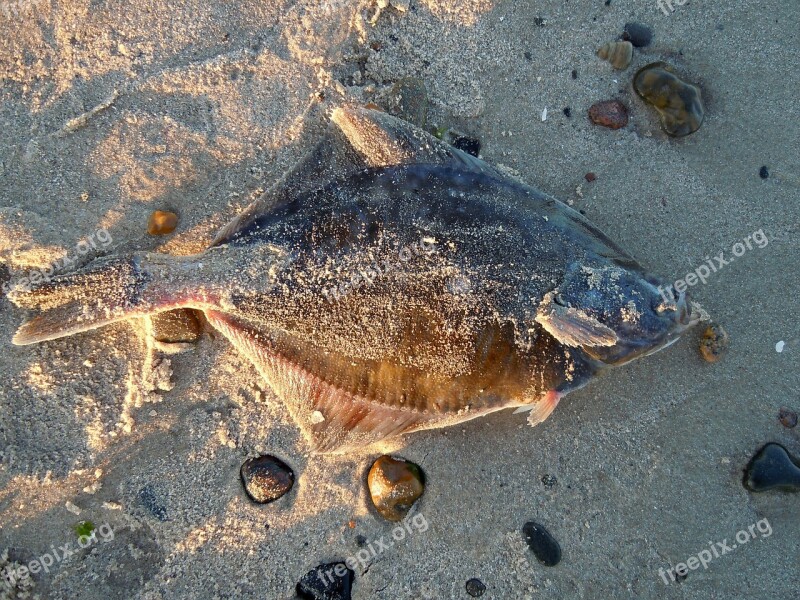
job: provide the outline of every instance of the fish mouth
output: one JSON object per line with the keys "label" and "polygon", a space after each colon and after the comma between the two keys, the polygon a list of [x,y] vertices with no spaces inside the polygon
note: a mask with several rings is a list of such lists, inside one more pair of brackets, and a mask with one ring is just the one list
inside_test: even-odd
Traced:
{"label": "fish mouth", "polygon": [[710,320],[708,313],[703,309],[701,305],[695,302],[689,300],[685,292],[681,292],[677,301],[677,318],[676,320],[679,325],[681,332],[703,321]]}

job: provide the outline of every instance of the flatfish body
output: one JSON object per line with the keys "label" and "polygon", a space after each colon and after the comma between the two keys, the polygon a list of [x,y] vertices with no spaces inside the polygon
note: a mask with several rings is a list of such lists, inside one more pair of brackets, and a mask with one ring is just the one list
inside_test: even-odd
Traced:
{"label": "flatfish body", "polygon": [[576,211],[479,160],[449,146],[404,122],[372,109],[335,109],[330,130],[308,157],[222,231],[205,253],[187,258],[148,253],[95,261],[82,271],[61,276],[40,287],[10,295],[18,305],[44,309],[20,328],[13,342],[23,344],[57,338],[125,319],[181,307],[203,310],[209,322],[254,363],[277,396],[283,400],[316,452],[340,452],[413,430],[450,425],[505,408],[529,409],[532,426],[548,417],[562,395],[583,385],[599,370],[661,349],[698,319],[684,296],[671,291]]}

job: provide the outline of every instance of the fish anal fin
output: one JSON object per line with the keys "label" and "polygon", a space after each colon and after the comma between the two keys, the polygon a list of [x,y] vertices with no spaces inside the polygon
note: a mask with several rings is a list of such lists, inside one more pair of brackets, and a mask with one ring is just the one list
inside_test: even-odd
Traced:
{"label": "fish anal fin", "polygon": [[394,408],[378,404],[324,380],[296,362],[289,360],[279,352],[274,341],[270,337],[232,316],[215,310],[206,310],[206,317],[211,325],[223,333],[238,350],[250,359],[278,397],[283,400],[305,437],[317,453],[338,453],[366,446],[377,441],[423,427],[433,416],[420,411]]}
{"label": "fish anal fin", "polygon": [[554,390],[549,390],[536,402],[531,404],[519,407],[514,413],[529,412],[527,421],[530,426],[533,427],[541,423],[549,417],[557,406],[560,399],[565,394]]}

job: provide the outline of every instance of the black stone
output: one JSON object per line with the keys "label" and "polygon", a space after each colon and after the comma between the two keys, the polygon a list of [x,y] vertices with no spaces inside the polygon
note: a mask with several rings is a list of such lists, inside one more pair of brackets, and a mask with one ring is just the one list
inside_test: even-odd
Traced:
{"label": "black stone", "polygon": [[486,591],[486,587],[480,580],[476,578],[471,578],[466,583],[466,590],[468,594],[472,597],[479,597],[483,595]]}
{"label": "black stone", "polygon": [[168,520],[166,507],[160,502],[156,493],[152,485],[148,484],[139,490],[138,494],[138,498],[140,502],[154,517],[163,522]]}
{"label": "black stone", "polygon": [[292,489],[295,478],[292,469],[281,460],[271,455],[264,455],[249,459],[242,464],[240,474],[245,490],[250,499],[257,503],[267,503],[277,500]]}
{"label": "black stone", "polygon": [[557,483],[557,479],[554,475],[546,474],[542,476],[541,480],[544,486],[548,488],[554,487]]}
{"label": "black stone", "polygon": [[578,78],[578,74],[577,70],[573,69],[571,72],[571,76],[573,80],[576,80]]}
{"label": "black stone", "polygon": [[763,179],[767,179],[769,176],[769,171],[767,166],[762,166],[759,171],[759,177]]}
{"label": "black stone", "polygon": [[631,42],[634,47],[646,47],[652,42],[653,34],[652,30],[647,26],[639,23],[631,22],[625,24],[623,35],[623,39]]}
{"label": "black stone", "polygon": [[481,142],[477,139],[465,136],[458,136],[453,140],[452,145],[456,148],[474,156],[478,157],[481,147]]}
{"label": "black stone", "polygon": [[555,566],[560,562],[562,555],[560,546],[553,536],[541,525],[533,521],[529,521],[523,527],[523,532],[526,542],[538,560],[545,566]]}
{"label": "black stone", "polygon": [[524,54],[525,59],[530,61],[531,59],[532,61],[532,56],[531,52],[527,51],[525,51]]}
{"label": "black stone", "polygon": [[358,534],[355,539],[358,546],[358,547],[362,548],[367,545],[368,540],[365,536]]}
{"label": "black stone", "polygon": [[546,19],[542,17],[534,17],[534,22],[537,26],[542,27],[546,24]]}
{"label": "black stone", "polygon": [[563,113],[566,117],[570,118],[571,116],[571,109],[570,107],[566,107],[563,109]]}
{"label": "black stone", "polygon": [[[336,562],[319,565],[303,576],[296,586],[296,594],[303,600],[350,600],[355,573],[342,562]],[[339,573],[344,573],[340,576],[337,572],[337,567]]]}
{"label": "black stone", "polygon": [[795,492],[800,491],[800,462],[793,458],[783,446],[775,443],[768,443],[757,452],[746,468],[743,480],[744,486],[749,490],[755,492],[774,490]]}

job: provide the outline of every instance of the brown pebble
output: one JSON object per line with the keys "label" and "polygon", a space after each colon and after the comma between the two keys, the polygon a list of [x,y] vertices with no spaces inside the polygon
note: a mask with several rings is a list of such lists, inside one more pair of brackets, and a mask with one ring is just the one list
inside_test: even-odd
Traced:
{"label": "brown pebble", "polygon": [[177,309],[170,311],[164,312],[152,315],[151,320],[153,332],[153,336],[157,341],[167,343],[193,343],[199,339],[202,329],[201,323],[193,309]]}
{"label": "brown pebble", "polygon": [[702,357],[707,361],[713,363],[719,361],[726,351],[729,345],[729,338],[727,333],[719,324],[712,324],[706,328],[700,341],[699,350]]}
{"label": "brown pebble", "polygon": [[165,235],[171,233],[176,229],[178,222],[178,217],[174,212],[156,210],[151,215],[148,222],[148,233],[151,235]]}
{"label": "brown pebble", "polygon": [[797,425],[798,419],[797,413],[787,408],[781,408],[779,412],[779,420],[783,426],[789,428],[793,428]]}
{"label": "brown pebble", "polygon": [[385,518],[390,521],[401,521],[406,515],[415,501],[421,497],[424,491],[424,476],[419,466],[400,458],[383,455],[375,461],[369,471],[367,480],[370,496],[377,511]]}
{"label": "brown pebble", "polygon": [[657,62],[646,66],[639,70],[634,78],[633,85],[637,94],[658,112],[662,127],[667,134],[676,137],[682,137],[697,131],[703,122],[705,110],[700,89],[682,80],[674,71],[673,67],[665,63]]}
{"label": "brown pebble", "polygon": [[590,172],[585,174],[585,178],[587,182],[594,182],[597,178],[596,174],[592,172]]}
{"label": "brown pebble", "polygon": [[590,107],[588,112],[590,120],[594,123],[612,129],[618,129],[626,126],[628,122],[628,112],[625,106],[619,100],[608,100],[595,103]]}

